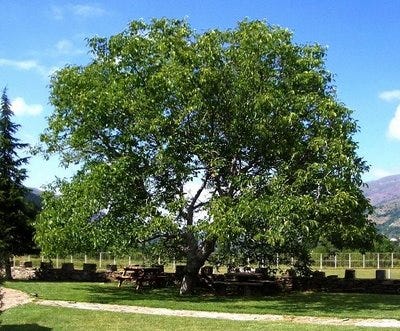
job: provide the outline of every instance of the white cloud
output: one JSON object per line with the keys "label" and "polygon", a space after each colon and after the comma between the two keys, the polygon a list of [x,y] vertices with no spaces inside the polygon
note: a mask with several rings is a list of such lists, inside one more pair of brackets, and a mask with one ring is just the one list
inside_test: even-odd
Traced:
{"label": "white cloud", "polygon": [[380,98],[385,101],[400,101],[400,90],[392,90],[388,91],[384,91],[379,94],[379,98]]}
{"label": "white cloud", "polygon": [[20,70],[29,70],[36,69],[40,67],[38,63],[36,61],[32,60],[19,61],[0,58],[0,66],[4,66],[13,67]]}
{"label": "white cloud", "polygon": [[387,136],[392,139],[395,139],[400,140],[400,105],[398,105],[394,116],[390,121],[387,133]]}
{"label": "white cloud", "polygon": [[31,134],[31,133],[26,132],[22,130],[20,132],[21,137],[21,141],[24,143],[27,143],[32,146],[36,145],[40,142],[39,140],[39,136]]}
{"label": "white cloud", "polygon": [[11,101],[11,109],[16,116],[35,116],[40,114],[43,110],[43,106],[39,104],[34,104],[28,105],[22,97],[18,97]]}
{"label": "white cloud", "polygon": [[58,41],[55,46],[58,54],[69,55],[77,55],[82,54],[85,52],[84,51],[75,47],[73,43],[69,40],[65,39]]}
{"label": "white cloud", "polygon": [[56,20],[63,20],[64,16],[63,13],[63,9],[60,7],[56,6],[52,6],[50,9],[51,16]]}
{"label": "white cloud", "polygon": [[24,60],[20,61],[7,59],[3,58],[0,58],[0,66],[15,68],[15,69],[25,71],[35,71],[41,75],[46,78],[48,78],[49,74],[49,70],[44,66],[38,63],[37,61],[33,60]]}
{"label": "white cloud", "polygon": [[399,170],[391,170],[380,168],[373,167],[369,172],[369,177],[373,180],[379,179],[385,177],[397,174],[400,172]]}
{"label": "white cloud", "polygon": [[56,47],[57,51],[61,53],[68,53],[73,49],[73,45],[71,41],[64,39],[57,42]]}
{"label": "white cloud", "polygon": [[363,175],[363,178],[364,182],[367,182],[390,176],[396,175],[400,174],[400,168],[398,167],[384,168],[373,166],[371,166],[368,172]]}
{"label": "white cloud", "polygon": [[105,10],[101,8],[96,6],[86,5],[75,5],[71,7],[71,8],[74,15],[84,17],[97,17],[102,16],[105,14]]}
{"label": "white cloud", "polygon": [[57,66],[52,66],[52,67],[48,69],[48,76],[51,76],[56,72],[62,68],[63,67]]}
{"label": "white cloud", "polygon": [[70,17],[71,14],[77,17],[86,18],[95,17],[99,17],[103,16],[106,12],[104,9],[98,6],[92,5],[80,4],[75,5],[55,6],[51,6],[51,13],[52,17],[56,20],[62,20],[66,17]]}
{"label": "white cloud", "polygon": [[[398,105],[396,109],[395,113],[392,119],[390,120],[387,131],[387,137],[391,139],[400,140],[400,105]],[[400,89],[396,89],[398,90],[392,90],[384,91],[379,94],[379,98],[385,101],[395,101],[400,102]]]}

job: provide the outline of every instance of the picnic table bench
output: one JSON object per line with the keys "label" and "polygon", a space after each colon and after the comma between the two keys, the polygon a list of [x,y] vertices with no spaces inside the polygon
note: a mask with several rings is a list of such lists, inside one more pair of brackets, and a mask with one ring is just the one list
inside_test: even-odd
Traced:
{"label": "picnic table bench", "polygon": [[135,265],[136,266],[128,266],[123,268],[124,270],[122,274],[115,277],[118,281],[118,287],[120,287],[124,281],[129,281],[136,284],[136,288],[137,290],[141,289],[144,285],[151,286],[155,286],[159,287],[161,286],[165,286],[166,280],[166,276],[160,267],[147,267]]}
{"label": "picnic table bench", "polygon": [[217,294],[224,295],[228,293],[241,294],[247,295],[258,294],[265,294],[271,291],[276,284],[273,280],[262,279],[260,274],[254,273],[250,273],[240,272],[238,273],[229,273],[225,274],[224,280],[218,280],[214,281],[214,288]]}

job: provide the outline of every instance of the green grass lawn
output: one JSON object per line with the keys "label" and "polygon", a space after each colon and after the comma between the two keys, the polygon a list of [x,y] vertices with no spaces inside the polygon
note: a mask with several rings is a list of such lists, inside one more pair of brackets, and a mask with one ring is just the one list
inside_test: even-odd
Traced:
{"label": "green grass lawn", "polygon": [[[372,268],[355,268],[355,272],[356,278],[365,279],[374,279],[375,275],[376,269]],[[344,278],[346,268],[325,268],[321,270],[326,273],[327,277],[329,275],[338,275],[339,278]],[[394,269],[390,269],[384,268],[386,271],[386,277],[392,279],[400,279],[400,269],[398,268]]]}
{"label": "green grass lawn", "polygon": [[93,330],[100,331],[129,330],[153,331],[162,330],[187,331],[198,331],[211,330],[215,331],[238,330],[278,330],[286,331],[293,330],[297,331],[342,330],[377,330],[377,328],[370,328],[311,325],[305,324],[238,321],[220,320],[199,318],[177,317],[131,314],[105,312],[40,306],[33,304],[29,304],[5,311],[0,317],[0,329],[6,331],[36,331],[59,330]]}
{"label": "green grass lawn", "polygon": [[7,287],[21,290],[28,293],[36,293],[40,299],[47,299],[99,303],[133,305],[166,308],[241,313],[270,314],[281,314],[301,316],[328,316],[344,318],[400,318],[400,295],[351,294],[335,293],[314,293],[310,292],[264,297],[243,298],[239,297],[220,297],[208,294],[192,296],[179,296],[177,288],[172,288],[137,291],[129,284],[124,285],[119,289],[115,283],[92,283],[58,282],[15,281],[3,284]]}

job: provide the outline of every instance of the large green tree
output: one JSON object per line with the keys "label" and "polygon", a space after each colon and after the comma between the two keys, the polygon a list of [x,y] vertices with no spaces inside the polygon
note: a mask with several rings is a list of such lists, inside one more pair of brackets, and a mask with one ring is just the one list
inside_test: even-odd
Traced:
{"label": "large green tree", "polygon": [[66,66],[52,77],[50,98],[54,111],[42,136],[46,152],[60,154],[65,165],[80,164],[82,168],[70,182],[59,182],[54,189],[62,194],[49,194],[44,204],[45,208],[37,223],[37,240],[46,252],[103,249],[119,250],[151,243],[168,243],[187,257],[187,266],[181,292],[189,292],[200,268],[216,249],[220,252],[243,251],[251,258],[269,257],[271,252],[283,252],[302,259],[319,240],[329,241],[337,246],[367,247],[375,230],[366,217],[371,208],[361,191],[361,175],[367,168],[365,162],[357,156],[357,145],[353,139],[358,127],[351,116],[351,111],[337,100],[331,74],[325,68],[325,49],[318,45],[298,45],[293,42],[290,31],[258,21],[241,21],[235,29],[225,31],[213,30],[198,34],[184,21],[161,19],[150,22],[133,21],[125,31],[109,38],[92,38],[87,42],[94,57],[87,66]]}
{"label": "large green tree", "polygon": [[10,102],[4,88],[1,98],[0,123],[0,266],[5,268],[6,278],[11,278],[11,271],[10,256],[32,252],[34,246],[33,239],[33,225],[31,224],[35,214],[35,208],[26,201],[27,189],[23,186],[23,182],[26,177],[26,171],[23,167],[28,161],[28,157],[18,157],[18,151],[26,148],[27,144],[21,143],[15,135],[20,125],[13,123],[11,119],[13,115]]}

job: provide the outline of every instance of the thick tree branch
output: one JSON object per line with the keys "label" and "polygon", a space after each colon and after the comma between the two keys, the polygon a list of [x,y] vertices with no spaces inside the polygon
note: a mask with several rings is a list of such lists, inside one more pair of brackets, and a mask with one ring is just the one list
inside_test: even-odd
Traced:
{"label": "thick tree branch", "polygon": [[193,225],[193,219],[196,203],[204,190],[206,186],[209,179],[209,175],[207,174],[204,178],[202,184],[192,199],[188,207],[187,208],[186,215],[187,225]]}
{"label": "thick tree branch", "polygon": [[176,234],[158,234],[153,236],[142,240],[138,240],[138,243],[142,243],[141,244],[145,243],[150,242],[157,239],[161,239],[161,238],[169,240],[170,239],[174,239],[178,237]]}

